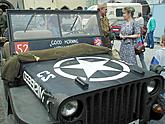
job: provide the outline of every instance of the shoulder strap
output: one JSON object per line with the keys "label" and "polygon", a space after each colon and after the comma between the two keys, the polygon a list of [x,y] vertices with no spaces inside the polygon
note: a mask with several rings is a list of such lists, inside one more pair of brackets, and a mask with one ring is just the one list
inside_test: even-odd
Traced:
{"label": "shoulder strap", "polygon": [[132,34],[133,36],[135,32],[135,28],[134,19],[132,25],[133,26],[132,29]]}

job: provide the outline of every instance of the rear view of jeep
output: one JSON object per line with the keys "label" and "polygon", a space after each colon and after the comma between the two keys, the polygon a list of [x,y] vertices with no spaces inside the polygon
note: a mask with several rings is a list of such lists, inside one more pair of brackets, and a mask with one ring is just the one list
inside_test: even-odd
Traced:
{"label": "rear view of jeep", "polygon": [[7,14],[8,18],[9,34],[9,43],[4,44],[3,53],[3,61],[2,78],[4,82],[6,98],[8,103],[8,115],[13,117],[13,123],[27,124],[145,124],[154,119],[160,119],[163,115],[163,108],[159,99],[159,95],[163,88],[163,78],[159,75],[142,69],[136,66],[130,65],[122,61],[116,57],[111,49],[102,46],[104,40],[97,11],[65,11],[43,10],[8,10]]}

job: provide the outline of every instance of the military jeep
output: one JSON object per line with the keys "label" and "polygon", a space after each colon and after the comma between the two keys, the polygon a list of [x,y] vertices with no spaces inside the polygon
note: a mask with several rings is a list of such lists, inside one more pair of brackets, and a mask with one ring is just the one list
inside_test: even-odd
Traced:
{"label": "military jeep", "polygon": [[144,124],[148,122],[152,119],[160,119],[163,115],[163,110],[159,102],[159,95],[163,87],[163,78],[159,75],[142,69],[136,66],[130,65],[116,58],[111,49],[102,46],[104,40],[97,11],[65,11],[43,10],[8,10],[7,12],[9,32],[9,43],[4,44],[3,53],[2,78],[4,82],[6,97],[8,104],[8,115],[13,115],[13,122],[21,124],[104,124]]}

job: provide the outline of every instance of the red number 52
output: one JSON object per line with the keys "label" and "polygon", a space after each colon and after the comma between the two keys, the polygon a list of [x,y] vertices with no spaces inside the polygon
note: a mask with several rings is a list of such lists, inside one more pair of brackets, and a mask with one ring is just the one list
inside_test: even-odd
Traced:
{"label": "red number 52", "polygon": [[15,50],[16,54],[20,53],[21,52],[28,52],[29,50],[29,42],[15,42]]}

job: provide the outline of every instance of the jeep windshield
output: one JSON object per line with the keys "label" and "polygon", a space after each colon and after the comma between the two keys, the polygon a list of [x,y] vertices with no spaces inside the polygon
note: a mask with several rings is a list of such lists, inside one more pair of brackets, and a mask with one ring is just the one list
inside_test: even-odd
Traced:
{"label": "jeep windshield", "polygon": [[99,28],[97,20],[97,16],[96,15],[88,14],[74,14],[70,15],[66,14],[62,14],[61,16],[60,14],[60,23],[62,34],[63,37],[74,36],[78,36],[95,35],[100,35]]}
{"label": "jeep windshield", "polygon": [[43,13],[39,12],[41,13],[32,13],[20,14],[22,13],[12,14],[10,17],[11,21],[12,33],[13,40],[27,40],[32,39],[30,40],[37,39],[46,39],[50,38],[67,37],[71,37],[90,36],[98,36],[101,34],[100,33],[97,16],[96,14],[88,13],[64,13],[56,14],[56,12],[48,13]]}

